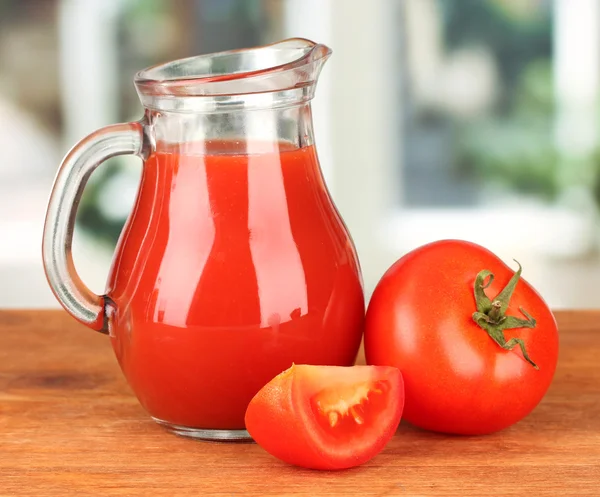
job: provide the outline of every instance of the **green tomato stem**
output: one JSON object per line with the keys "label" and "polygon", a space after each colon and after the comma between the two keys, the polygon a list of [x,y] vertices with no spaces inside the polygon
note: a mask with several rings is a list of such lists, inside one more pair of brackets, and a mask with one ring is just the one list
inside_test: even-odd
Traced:
{"label": "green tomato stem", "polygon": [[526,319],[522,319],[515,316],[507,316],[506,312],[522,271],[521,265],[516,261],[519,267],[510,280],[493,301],[488,298],[485,292],[494,279],[494,275],[488,270],[483,270],[478,273],[474,285],[474,293],[477,311],[473,313],[472,318],[490,337],[496,343],[505,350],[511,350],[517,346],[521,349],[523,356],[535,369],[540,369],[528,355],[524,342],[519,338],[514,338],[507,341],[504,335],[504,330],[519,328],[535,328],[537,321],[522,308],[519,309]]}

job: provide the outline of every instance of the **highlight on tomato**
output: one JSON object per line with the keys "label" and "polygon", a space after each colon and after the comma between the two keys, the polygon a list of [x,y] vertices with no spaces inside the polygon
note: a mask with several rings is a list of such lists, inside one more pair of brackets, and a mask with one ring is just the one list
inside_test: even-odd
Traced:
{"label": "highlight on tomato", "polygon": [[384,366],[355,366],[349,367],[329,366],[294,365],[272,380],[259,391],[249,404],[245,417],[246,428],[253,439],[269,453],[287,463],[311,469],[332,470],[345,469],[363,464],[379,453],[393,436],[401,419],[404,402],[404,391],[402,375],[397,368]]}
{"label": "highlight on tomato", "polygon": [[457,240],[443,240],[420,247],[401,258],[385,273],[376,287],[367,310],[365,334],[365,353],[368,364],[394,366],[401,369],[405,384],[406,401],[404,419],[421,428],[444,433],[473,435],[486,434],[506,428],[524,418],[537,406],[550,386],[556,368],[558,355],[558,333],[556,321],[544,300],[521,276],[521,267],[514,271],[489,250],[473,243]]}

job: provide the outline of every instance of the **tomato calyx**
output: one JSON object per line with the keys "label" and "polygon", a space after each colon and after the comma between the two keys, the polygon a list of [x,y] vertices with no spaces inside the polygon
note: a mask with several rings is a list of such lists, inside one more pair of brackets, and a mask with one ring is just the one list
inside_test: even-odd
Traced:
{"label": "tomato calyx", "polygon": [[506,312],[509,306],[512,295],[521,276],[522,266],[515,260],[519,267],[510,280],[494,300],[489,299],[484,290],[490,286],[495,276],[488,270],[482,270],[477,274],[474,285],[474,292],[477,309],[472,316],[473,320],[501,347],[506,350],[510,350],[519,345],[524,358],[536,369],[540,369],[528,355],[524,342],[519,338],[513,338],[507,341],[504,335],[504,330],[519,328],[535,328],[537,321],[520,306],[519,310],[527,319],[522,319],[515,316],[507,316]]}

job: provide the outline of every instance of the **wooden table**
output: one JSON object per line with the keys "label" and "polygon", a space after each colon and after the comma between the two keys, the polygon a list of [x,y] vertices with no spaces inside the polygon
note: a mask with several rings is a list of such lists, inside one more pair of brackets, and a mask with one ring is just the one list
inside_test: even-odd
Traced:
{"label": "wooden table", "polygon": [[529,417],[503,432],[485,437],[452,437],[423,432],[402,424],[393,440],[380,455],[362,467],[335,473],[310,471],[288,466],[274,459],[255,444],[222,444],[193,441],[171,435],[151,421],[132,395],[118,367],[107,337],[87,330],[60,311],[0,311],[0,496],[81,496],[122,495],[156,496],[327,495],[396,496],[600,496],[600,312],[557,312],[561,333],[561,352],[557,374],[548,395]]}

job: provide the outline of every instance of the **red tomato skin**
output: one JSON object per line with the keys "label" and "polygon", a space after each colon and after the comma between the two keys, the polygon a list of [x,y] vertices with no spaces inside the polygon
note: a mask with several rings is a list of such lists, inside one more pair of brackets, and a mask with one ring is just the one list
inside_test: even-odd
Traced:
{"label": "red tomato skin", "polygon": [[307,435],[306,416],[300,415],[301,403],[306,404],[307,398],[299,398],[298,387],[293,383],[298,380],[293,370],[304,366],[292,366],[292,373],[279,375],[261,389],[249,404],[245,417],[246,428],[256,443],[272,455],[289,464],[311,469],[324,470],[341,470],[361,465],[370,460],[381,451],[393,436],[401,419],[403,408],[403,384],[401,372],[396,369],[392,372],[394,381],[399,388],[399,407],[390,423],[379,430],[379,435],[370,450],[360,453],[354,453],[351,457],[336,458],[326,452],[327,450],[315,444],[313,438]]}
{"label": "red tomato skin", "polygon": [[491,300],[501,291],[515,272],[490,251],[473,243],[457,240],[444,240],[425,245],[405,255],[386,272],[376,287],[367,310],[365,334],[365,351],[367,364],[395,366],[402,371],[405,384],[405,408],[403,416],[408,422],[423,429],[452,434],[475,435],[487,434],[507,428],[522,419],[536,407],[550,386],[557,365],[559,341],[556,321],[544,300],[522,277],[517,284],[507,314],[524,318],[518,308],[523,308],[537,320],[537,326],[532,329],[522,328],[505,331],[506,340],[515,337],[523,338],[529,356],[539,367],[538,371],[524,360],[518,347],[510,351],[503,350],[471,318],[476,309],[473,286],[477,274],[484,269],[490,270],[496,277],[486,293]]}

